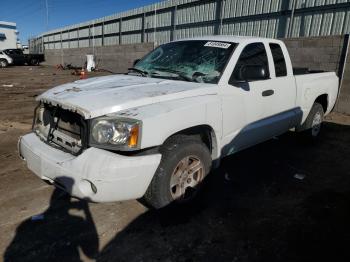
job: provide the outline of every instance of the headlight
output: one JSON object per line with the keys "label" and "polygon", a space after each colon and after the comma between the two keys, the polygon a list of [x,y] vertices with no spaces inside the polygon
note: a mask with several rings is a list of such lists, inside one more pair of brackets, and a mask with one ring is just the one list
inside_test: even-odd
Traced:
{"label": "headlight", "polygon": [[90,133],[90,145],[103,148],[110,149],[130,150],[139,148],[141,131],[141,121],[136,120],[132,119],[116,118],[110,118],[107,117],[103,118],[99,118],[92,120],[91,124]]}

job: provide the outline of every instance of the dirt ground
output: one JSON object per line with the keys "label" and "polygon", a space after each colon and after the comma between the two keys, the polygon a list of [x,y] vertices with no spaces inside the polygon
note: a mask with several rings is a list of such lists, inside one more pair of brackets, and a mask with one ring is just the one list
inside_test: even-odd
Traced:
{"label": "dirt ground", "polygon": [[[19,136],[30,131],[36,96],[52,86],[79,79],[69,71],[57,70],[51,67],[23,67],[0,68],[0,260],[13,261],[213,261],[350,261],[350,116],[333,113],[328,117],[318,143],[308,143],[292,132],[224,159],[220,168],[208,177],[199,196],[193,203],[181,206],[171,205],[161,210],[149,210],[136,201],[102,204],[87,203],[73,199],[43,182],[28,171],[23,161],[19,159],[16,144]],[[93,73],[88,77],[105,74],[109,73]]]}

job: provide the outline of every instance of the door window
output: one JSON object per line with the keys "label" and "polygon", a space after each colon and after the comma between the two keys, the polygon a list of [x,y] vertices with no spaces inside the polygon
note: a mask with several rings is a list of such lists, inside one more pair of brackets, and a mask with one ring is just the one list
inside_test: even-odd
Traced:
{"label": "door window", "polygon": [[266,79],[270,78],[269,77],[269,72],[268,59],[265,47],[263,43],[254,43],[247,45],[243,50],[239,58],[234,70],[230,79],[230,83],[231,81],[233,82],[242,81],[242,79],[240,79],[240,72],[242,67],[245,66],[262,66],[266,71]]}

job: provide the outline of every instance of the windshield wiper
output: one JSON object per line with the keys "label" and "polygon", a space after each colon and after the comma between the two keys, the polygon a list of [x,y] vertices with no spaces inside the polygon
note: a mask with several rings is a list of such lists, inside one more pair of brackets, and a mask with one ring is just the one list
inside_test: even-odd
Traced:
{"label": "windshield wiper", "polygon": [[[193,79],[185,75],[184,74],[184,73],[179,71],[167,68],[159,67],[154,67],[156,68],[152,68],[160,72],[164,72],[171,73],[175,75],[175,77],[182,79],[182,80],[192,82],[193,80]],[[153,72],[152,74],[154,74]]]}
{"label": "windshield wiper", "polygon": [[127,69],[130,71],[134,71],[141,74],[142,76],[146,77],[148,74],[148,72],[134,67],[130,68]]}

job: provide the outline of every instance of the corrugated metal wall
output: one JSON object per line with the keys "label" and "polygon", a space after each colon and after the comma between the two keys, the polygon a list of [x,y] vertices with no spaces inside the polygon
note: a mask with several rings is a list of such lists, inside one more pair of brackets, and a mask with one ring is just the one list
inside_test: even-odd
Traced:
{"label": "corrugated metal wall", "polygon": [[87,22],[50,31],[30,40],[30,48],[32,52],[43,52],[43,48],[50,49],[71,48],[149,42],[160,44],[178,39],[206,35],[221,34],[272,37],[285,37],[339,35],[350,32],[350,0],[170,0]]}

